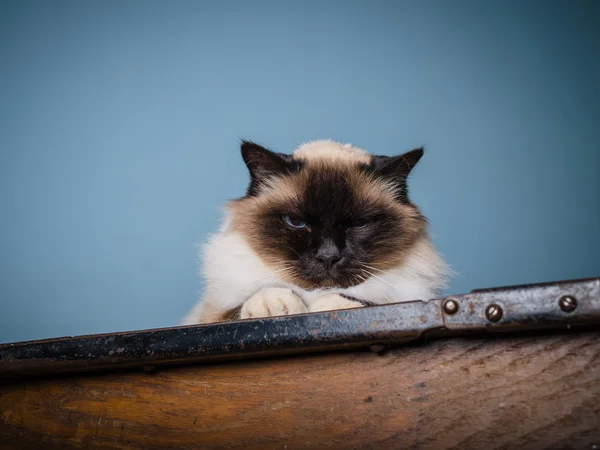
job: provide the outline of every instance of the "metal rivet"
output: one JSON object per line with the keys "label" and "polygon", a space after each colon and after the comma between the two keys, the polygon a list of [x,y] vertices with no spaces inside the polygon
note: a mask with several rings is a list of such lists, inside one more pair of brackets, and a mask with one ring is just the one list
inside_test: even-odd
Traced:
{"label": "metal rivet", "polygon": [[444,312],[450,315],[454,314],[458,311],[459,307],[458,303],[454,300],[453,299],[449,299],[444,302],[443,306]]}
{"label": "metal rivet", "polygon": [[503,314],[502,308],[499,305],[495,304],[490,304],[486,309],[485,313],[488,320],[492,322],[497,322],[502,318]]}
{"label": "metal rivet", "polygon": [[575,298],[573,296],[567,295],[562,297],[559,300],[559,305],[562,311],[567,312],[571,312],[575,310],[577,306],[577,302]]}

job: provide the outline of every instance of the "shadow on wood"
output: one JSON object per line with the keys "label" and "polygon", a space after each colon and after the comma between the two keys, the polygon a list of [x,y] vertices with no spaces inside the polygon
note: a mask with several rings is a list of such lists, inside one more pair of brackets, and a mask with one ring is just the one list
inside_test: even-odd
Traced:
{"label": "shadow on wood", "polygon": [[155,373],[113,373],[101,375],[81,375],[0,386],[0,447],[10,449],[87,449],[248,448],[252,449],[341,448],[389,449],[394,448],[438,449],[563,448],[591,449],[600,443],[600,333],[594,332],[537,337],[511,337],[500,339],[448,339],[396,349],[382,354],[362,351],[160,369]]}

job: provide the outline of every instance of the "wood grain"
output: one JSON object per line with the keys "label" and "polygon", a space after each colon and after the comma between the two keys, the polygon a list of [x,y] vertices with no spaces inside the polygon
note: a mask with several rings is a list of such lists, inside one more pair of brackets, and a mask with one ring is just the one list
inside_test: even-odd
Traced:
{"label": "wood grain", "polygon": [[0,386],[0,447],[4,449],[147,449],[246,448],[250,449],[345,448],[388,449],[392,448],[443,449],[591,449],[600,447],[600,332],[591,332],[540,337],[442,340],[388,351],[382,355],[362,351],[165,369],[153,374],[140,372],[50,379]]}

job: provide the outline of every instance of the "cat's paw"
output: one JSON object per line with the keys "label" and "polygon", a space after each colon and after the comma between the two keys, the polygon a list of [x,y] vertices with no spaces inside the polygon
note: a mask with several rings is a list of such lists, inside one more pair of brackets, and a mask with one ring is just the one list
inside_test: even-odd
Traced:
{"label": "cat's paw", "polygon": [[359,302],[351,300],[338,294],[325,294],[314,301],[309,307],[309,312],[327,311],[351,308],[355,308],[365,306]]}
{"label": "cat's paw", "polygon": [[240,314],[241,319],[256,318],[306,313],[308,310],[302,299],[290,289],[286,288],[273,288],[263,288],[252,296],[243,305]]}

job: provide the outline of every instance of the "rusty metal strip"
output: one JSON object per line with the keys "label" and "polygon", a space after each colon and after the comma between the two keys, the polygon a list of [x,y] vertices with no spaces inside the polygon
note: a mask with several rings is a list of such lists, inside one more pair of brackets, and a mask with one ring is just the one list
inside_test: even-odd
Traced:
{"label": "rusty metal strip", "polygon": [[0,345],[0,379],[5,379],[70,372],[154,366],[237,358],[373,346],[395,345],[415,340],[424,335],[453,336],[468,333],[563,328],[581,325],[600,325],[600,278],[490,289],[428,301],[417,301],[345,310],[205,325],[168,328],[120,333],[71,337]]}
{"label": "rusty metal strip", "polygon": [[468,294],[448,297],[444,302],[444,311],[448,309],[450,303],[455,302],[457,309],[450,314],[444,312],[444,325],[448,330],[471,331],[491,331],[495,332],[571,326],[580,323],[597,323],[600,318],[600,279],[592,279],[571,282],[549,283],[532,286],[521,286],[474,291]]}

